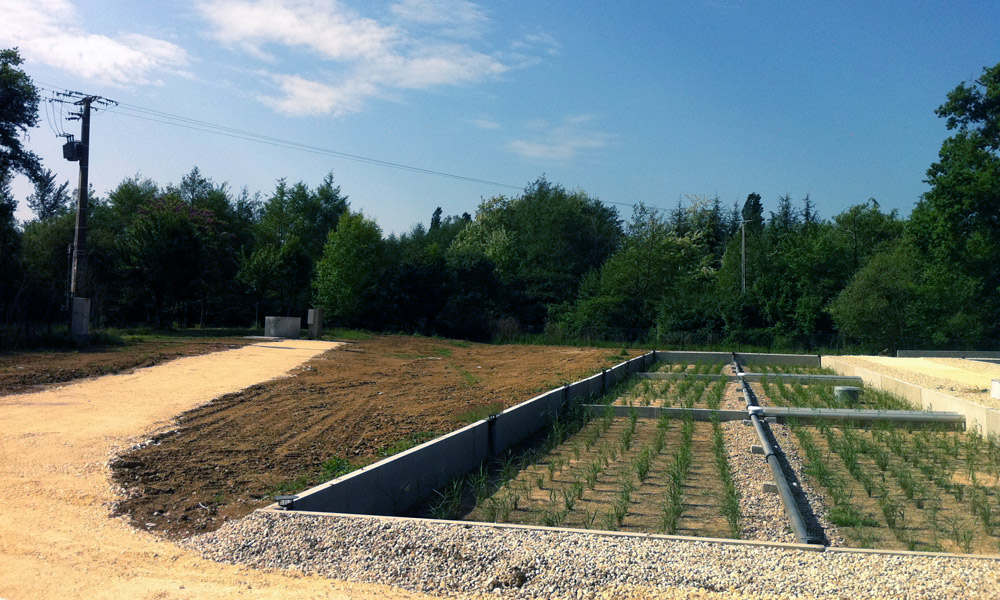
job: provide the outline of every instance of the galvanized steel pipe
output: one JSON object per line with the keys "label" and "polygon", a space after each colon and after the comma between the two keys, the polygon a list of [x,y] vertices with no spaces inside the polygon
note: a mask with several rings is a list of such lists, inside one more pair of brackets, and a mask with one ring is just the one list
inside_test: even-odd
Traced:
{"label": "galvanized steel pipe", "polygon": [[815,536],[810,533],[786,478],[778,458],[775,453],[764,425],[760,420],[763,412],[751,387],[741,377],[741,382],[749,416],[761,442],[765,457],[770,468],[784,509],[788,517],[793,531],[799,543],[810,544],[822,543],[822,539]]}

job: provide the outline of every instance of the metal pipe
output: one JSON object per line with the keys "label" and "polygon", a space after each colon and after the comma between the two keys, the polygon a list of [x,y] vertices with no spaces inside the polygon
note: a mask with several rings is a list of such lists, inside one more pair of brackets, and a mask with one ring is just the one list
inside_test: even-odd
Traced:
{"label": "metal pipe", "polygon": [[823,542],[822,538],[811,534],[799,509],[793,493],[788,483],[778,458],[768,440],[764,428],[757,415],[752,415],[751,419],[760,439],[765,453],[765,457],[771,470],[781,500],[786,514],[790,522],[793,531],[799,543],[810,544],[818,544]]}
{"label": "metal pipe", "polygon": [[815,536],[809,532],[794,496],[785,476],[778,457],[774,451],[764,424],[760,421],[760,417],[764,415],[764,410],[759,405],[755,394],[745,379],[741,378],[743,391],[751,421],[757,433],[781,500],[784,509],[794,533],[799,543],[812,544],[822,543],[822,539]]}
{"label": "metal pipe", "polygon": [[848,421],[863,424],[889,421],[898,424],[917,426],[933,425],[942,425],[961,430],[965,428],[966,416],[955,412],[904,410],[840,409],[834,408],[765,407],[763,416],[776,418],[781,423],[793,418],[802,423],[808,423],[816,421],[833,422],[841,422]]}

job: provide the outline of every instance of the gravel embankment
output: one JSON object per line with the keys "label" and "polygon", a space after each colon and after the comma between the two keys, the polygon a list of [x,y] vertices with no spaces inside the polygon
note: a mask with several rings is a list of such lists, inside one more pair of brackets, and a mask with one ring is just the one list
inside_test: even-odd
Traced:
{"label": "gravel embankment", "polygon": [[399,520],[374,517],[327,517],[289,513],[258,512],[213,532],[186,542],[207,558],[265,569],[290,569],[349,581],[388,584],[416,592],[463,597],[484,595],[508,598],[642,598],[704,592],[721,592],[727,595],[775,598],[825,597],[861,599],[876,598],[940,599],[967,598],[997,598],[1000,594],[1000,562],[975,559],[801,551],[777,548],[654,539],[610,537],[584,533],[513,529]]}
{"label": "gravel embankment", "polygon": [[[874,371],[899,380],[970,401],[994,409],[1000,409],[1000,400],[990,397],[990,380],[1000,378],[1000,365],[972,360],[948,358],[903,358],[852,356],[839,356],[835,358],[848,364]],[[935,368],[939,365],[946,368]]]}

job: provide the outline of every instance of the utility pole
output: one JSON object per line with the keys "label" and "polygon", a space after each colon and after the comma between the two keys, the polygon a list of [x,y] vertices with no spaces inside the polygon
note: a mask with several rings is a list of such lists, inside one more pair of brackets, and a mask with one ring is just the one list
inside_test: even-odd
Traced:
{"label": "utility pole", "polygon": [[82,110],[79,114],[81,122],[81,132],[80,151],[78,156],[79,164],[79,177],[76,222],[75,230],[71,287],[71,296],[89,298],[86,292],[86,277],[87,254],[86,244],[89,185],[89,153],[91,105],[96,98],[92,96],[86,96],[75,104],[82,105]]}
{"label": "utility pole", "polygon": [[117,103],[99,96],[82,94],[78,92],[69,91],[57,94],[68,100],[52,99],[55,101],[74,104],[82,108],[77,112],[71,113],[69,120],[81,120],[81,141],[74,141],[72,135],[66,134],[68,140],[63,147],[64,159],[80,162],[75,232],[72,250],[70,284],[70,326],[73,339],[79,345],[87,345],[89,341],[90,298],[87,287],[87,226],[89,187],[90,119],[93,105],[104,106],[116,105]]}
{"label": "utility pole", "polygon": [[745,293],[746,289],[746,249],[745,220],[741,220],[741,252],[742,274],[742,292]]}

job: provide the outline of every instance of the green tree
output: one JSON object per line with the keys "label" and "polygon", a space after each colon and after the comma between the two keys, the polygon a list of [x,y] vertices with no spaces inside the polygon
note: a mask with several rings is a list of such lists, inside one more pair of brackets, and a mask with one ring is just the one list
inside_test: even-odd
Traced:
{"label": "green tree", "polygon": [[254,248],[252,252],[244,252],[239,275],[240,280],[251,286],[256,296],[261,299],[273,299],[278,310],[287,314],[304,311],[309,305],[316,264],[322,255],[328,234],[337,227],[338,220],[347,209],[347,198],[334,183],[332,174],[328,174],[314,192],[302,181],[291,186],[283,179],[279,180],[272,194],[262,205],[259,218],[254,227]]}
{"label": "green tree", "polygon": [[317,303],[331,319],[348,326],[379,326],[384,293],[380,286],[387,267],[386,246],[379,227],[375,222],[358,213],[345,212],[341,217],[335,230],[330,232],[321,260],[317,263],[317,274],[314,285]]}
{"label": "green tree", "polygon": [[210,237],[215,221],[211,211],[191,207],[174,194],[166,194],[155,198],[147,204],[140,206],[135,217],[123,230],[117,244],[118,255],[131,288],[137,291],[149,310],[146,321],[161,326],[165,313],[183,318],[186,303],[196,299],[206,253],[204,246],[205,239]]}
{"label": "green tree", "polygon": [[25,225],[23,236],[23,262],[26,281],[28,286],[25,306],[29,321],[51,323],[60,318],[66,305],[69,283],[68,247],[73,243],[75,223],[75,214],[68,211],[53,216],[33,221]]}
{"label": "green tree", "polygon": [[56,175],[49,169],[45,169],[34,182],[34,191],[27,199],[28,205],[36,215],[39,220],[45,220],[58,215],[67,210],[71,199],[67,190],[69,183],[65,182],[56,186]]}
{"label": "green tree", "polygon": [[18,229],[15,217],[16,203],[10,188],[11,175],[9,172],[0,171],[0,316],[5,324],[10,323],[13,318],[22,290],[20,255],[21,251],[21,234]]}
{"label": "green tree", "polygon": [[0,50],[0,174],[6,173],[19,172],[35,180],[41,172],[40,159],[33,153],[23,147],[20,138],[37,124],[39,95],[30,77],[19,67],[23,62],[16,48]]}
{"label": "green tree", "polygon": [[764,212],[760,194],[752,193],[748,195],[741,211],[741,217],[747,227],[753,231],[757,231],[763,228],[765,222],[764,217]]}
{"label": "green tree", "polygon": [[972,84],[961,84],[948,94],[948,100],[935,111],[956,133],[943,142],[938,159],[927,171],[927,183],[931,186],[914,208],[907,229],[908,236],[931,265],[928,272],[947,276],[939,282],[941,287],[954,284],[949,278],[960,273],[967,284],[960,288],[972,296],[966,298],[959,294],[949,294],[938,299],[944,303],[927,307],[933,313],[962,315],[958,322],[965,323],[964,330],[935,331],[935,336],[956,339],[1000,334],[996,315],[1000,313],[1000,263],[997,259],[997,249],[1000,245],[1000,108],[1000,64],[984,69],[982,76]]}
{"label": "green tree", "polygon": [[860,341],[871,351],[898,348],[904,338],[918,334],[921,263],[920,253],[909,244],[899,243],[874,255],[831,303],[829,308],[840,332]]}
{"label": "green tree", "polygon": [[617,247],[621,238],[621,224],[616,210],[605,205],[581,191],[572,192],[541,177],[526,189],[524,195],[511,199],[500,197],[484,201],[477,211],[476,218],[457,236],[452,245],[455,251],[480,253],[496,265],[498,277],[512,292],[522,295],[506,309],[519,321],[520,327],[535,331],[542,329],[549,306],[572,301],[576,296],[580,281],[587,272],[599,268]]}

